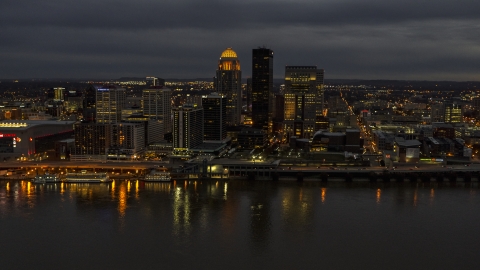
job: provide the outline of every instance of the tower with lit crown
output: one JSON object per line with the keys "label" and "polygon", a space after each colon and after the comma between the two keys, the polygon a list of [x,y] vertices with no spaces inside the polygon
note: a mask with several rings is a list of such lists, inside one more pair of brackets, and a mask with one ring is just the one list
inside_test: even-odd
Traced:
{"label": "tower with lit crown", "polygon": [[226,115],[227,125],[239,125],[240,123],[242,99],[241,88],[241,75],[240,62],[235,51],[228,47],[221,55],[218,64],[215,80],[215,88],[218,93],[227,97]]}

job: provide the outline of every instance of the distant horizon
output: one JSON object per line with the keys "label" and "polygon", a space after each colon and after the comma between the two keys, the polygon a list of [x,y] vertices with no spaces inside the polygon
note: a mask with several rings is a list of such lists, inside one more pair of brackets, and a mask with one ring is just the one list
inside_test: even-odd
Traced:
{"label": "distant horizon", "polygon": [[[124,77],[112,78],[67,78],[69,77],[62,78],[0,78],[0,83],[5,82],[13,82],[17,79],[19,82],[32,81],[69,81],[67,80],[76,81],[118,81],[122,80],[133,79],[143,81],[149,76],[142,77],[130,76],[122,76]],[[450,82],[461,83],[480,82],[480,80],[477,81],[473,80],[458,81],[454,80],[447,80],[407,79],[365,79],[335,78],[325,78],[325,81],[371,81],[402,82]],[[166,81],[189,81],[187,82],[196,81],[213,81],[213,77],[209,78],[205,77],[189,78],[167,78],[157,77],[165,80]],[[274,78],[275,81],[284,80],[284,78]],[[251,77],[242,77],[242,81],[247,79]]]}

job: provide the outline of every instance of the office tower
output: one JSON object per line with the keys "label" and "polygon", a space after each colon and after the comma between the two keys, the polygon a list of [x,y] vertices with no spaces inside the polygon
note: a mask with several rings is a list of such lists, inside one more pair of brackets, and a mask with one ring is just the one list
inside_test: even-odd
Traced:
{"label": "office tower", "polygon": [[454,103],[448,103],[444,104],[444,122],[449,123],[459,123],[463,122],[463,113],[462,106],[458,104]]}
{"label": "office tower", "polygon": [[283,132],[284,111],[285,100],[283,94],[276,94],[274,97],[274,105],[275,103],[272,121],[273,122],[272,131],[276,134],[282,134]]}
{"label": "office tower", "polygon": [[287,137],[294,136],[298,138],[311,138],[315,132],[315,124],[317,117],[322,115],[323,104],[323,98],[319,97],[320,90],[323,86],[318,86],[319,82],[323,82],[323,70],[318,70],[316,66],[286,66],[285,71],[285,92],[284,96],[285,100],[284,129],[284,133]]}
{"label": "office tower", "polygon": [[110,145],[110,132],[111,126],[109,125],[99,124],[91,122],[87,123],[75,123],[75,144],[74,155],[85,156],[94,156],[105,155],[108,145]]}
{"label": "office tower", "polygon": [[202,144],[203,142],[203,136],[204,132],[203,127],[203,109],[193,105],[189,104],[184,104],[183,106],[174,108],[172,109],[173,119],[173,145],[174,151],[188,151],[192,148]]}
{"label": "office tower", "polygon": [[247,78],[246,93],[246,111],[250,113],[251,113],[252,107],[252,78]]}
{"label": "office tower", "polygon": [[273,95],[273,51],[266,48],[258,48],[252,50],[252,123],[252,127],[262,129],[270,135],[272,134],[273,103],[274,98]]}
{"label": "office tower", "polygon": [[153,87],[156,86],[164,86],[165,84],[165,80],[161,78],[150,76],[148,77],[146,77],[146,84],[147,88]]}
{"label": "office tower", "polygon": [[157,132],[161,133],[162,142],[165,134],[172,132],[171,105],[171,90],[160,86],[152,87],[148,89],[143,90],[143,113],[145,117],[148,117],[157,121],[159,125],[153,125],[150,127],[161,127],[161,129]]}
{"label": "office tower", "polygon": [[221,141],[227,138],[226,126],[226,108],[227,98],[224,96],[217,93],[211,93],[210,95],[206,95],[202,97],[202,105],[204,113],[204,141]]}
{"label": "office tower", "polygon": [[64,99],[65,88],[61,87],[58,87],[54,88],[54,100],[57,101],[63,101]]}
{"label": "office tower", "polygon": [[228,47],[221,55],[218,64],[218,68],[216,72],[215,83],[215,88],[218,93],[227,97],[227,125],[240,125],[242,100],[241,87],[241,75],[240,62],[235,51]]}
{"label": "office tower", "polygon": [[320,118],[324,116],[323,112],[324,110],[324,69],[317,69],[316,80],[317,93],[317,97],[316,118]]}
{"label": "office tower", "polygon": [[163,123],[161,123],[155,119],[147,117],[143,115],[137,115],[132,115],[123,119],[122,123],[137,123],[142,125],[144,129],[145,139],[145,145],[147,146],[150,144],[165,141],[165,135],[163,132]]}
{"label": "office tower", "polygon": [[130,159],[145,150],[145,127],[143,123],[118,123],[111,125],[110,139],[110,143],[107,151],[108,155],[114,155],[116,159]]}
{"label": "office tower", "polygon": [[122,110],[125,106],[126,94],[125,88],[113,85],[106,85],[104,86],[96,86],[96,122],[103,124],[113,124],[117,123],[121,121],[121,114]]}
{"label": "office tower", "polygon": [[480,108],[480,98],[473,98],[471,104],[474,109],[479,110]]}
{"label": "office tower", "polygon": [[46,109],[45,107],[45,112],[53,117],[60,117],[62,114],[63,108],[63,104],[61,101],[49,100],[45,103]]}
{"label": "office tower", "polygon": [[83,102],[82,109],[83,119],[86,121],[90,122],[94,122],[96,118],[96,111],[95,107],[96,103],[96,89],[97,89],[94,85],[90,84],[89,84],[83,93]]}
{"label": "office tower", "polygon": [[439,122],[445,122],[445,105],[442,103],[431,104],[431,115],[430,113],[431,121],[432,123]]}

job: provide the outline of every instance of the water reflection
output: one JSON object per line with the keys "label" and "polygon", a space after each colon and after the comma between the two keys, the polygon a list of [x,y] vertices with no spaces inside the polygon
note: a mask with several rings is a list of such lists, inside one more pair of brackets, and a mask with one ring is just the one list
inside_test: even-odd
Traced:
{"label": "water reflection", "polygon": [[249,238],[252,245],[259,250],[266,250],[272,241],[274,228],[284,231],[296,231],[299,237],[306,237],[320,221],[322,211],[343,204],[353,204],[359,200],[368,207],[391,205],[403,210],[435,205],[438,200],[446,200],[452,193],[465,194],[470,202],[478,203],[478,183],[376,183],[304,183],[299,185],[292,182],[275,183],[271,182],[225,181],[174,181],[170,183],[148,183],[136,180],[129,181],[117,180],[110,183],[94,184],[72,183],[36,184],[26,181],[0,181],[0,219],[12,216],[28,217],[38,209],[64,207],[76,215],[90,216],[93,220],[97,219],[110,221],[114,219],[118,230],[123,231],[129,227],[135,226],[139,218],[150,221],[158,227],[169,225],[168,229],[179,239],[187,239],[193,235],[202,236],[208,235],[215,228],[215,233],[230,239],[240,227]]}
{"label": "water reflection", "polygon": [[326,193],[327,189],[324,187],[322,187],[321,190],[321,202],[324,203],[325,203],[326,199]]}

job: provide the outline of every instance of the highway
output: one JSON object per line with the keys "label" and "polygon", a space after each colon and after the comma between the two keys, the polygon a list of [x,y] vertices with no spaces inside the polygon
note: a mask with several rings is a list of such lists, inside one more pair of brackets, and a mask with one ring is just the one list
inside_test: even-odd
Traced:
{"label": "highway", "polygon": [[[40,162],[28,161],[10,161],[10,162],[0,162],[0,169],[5,169],[18,168],[35,170],[33,169],[55,169],[59,170],[96,169],[110,171],[117,171],[128,170],[133,171],[164,166],[168,168],[173,167],[167,161],[139,161],[117,162],[108,162],[104,163],[98,162],[82,162],[60,161],[44,161]],[[364,171],[382,172],[387,169],[390,172],[445,172],[456,171],[460,172],[471,171],[480,171],[480,163],[472,163],[467,166],[463,165],[449,165],[443,166],[439,164],[399,164],[392,168],[387,168],[379,166],[365,167],[344,167],[340,166],[336,167],[294,166],[279,166],[276,171],[296,171],[300,172],[304,171],[315,172],[313,171],[326,172],[355,172]],[[233,159],[228,161],[231,164],[235,162]],[[244,161],[239,161],[239,165],[244,163]]]}

